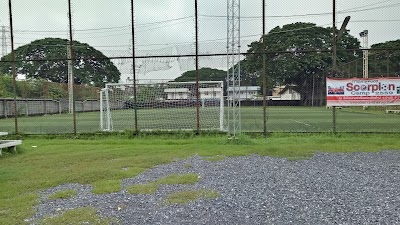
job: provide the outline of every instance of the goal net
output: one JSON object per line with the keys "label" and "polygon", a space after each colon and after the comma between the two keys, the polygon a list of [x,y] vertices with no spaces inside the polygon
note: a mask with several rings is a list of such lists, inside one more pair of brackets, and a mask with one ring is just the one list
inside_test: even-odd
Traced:
{"label": "goal net", "polygon": [[[158,130],[163,131],[186,130],[197,130],[197,114],[196,105],[197,101],[196,82],[154,82],[143,84],[136,84],[136,100],[134,96],[134,89],[133,84],[107,84],[106,88],[102,89],[100,99],[101,97],[100,129],[103,131],[113,131],[134,130],[136,125],[139,130]],[[199,121],[201,130],[224,130],[224,90],[222,81],[201,81],[199,84]]]}

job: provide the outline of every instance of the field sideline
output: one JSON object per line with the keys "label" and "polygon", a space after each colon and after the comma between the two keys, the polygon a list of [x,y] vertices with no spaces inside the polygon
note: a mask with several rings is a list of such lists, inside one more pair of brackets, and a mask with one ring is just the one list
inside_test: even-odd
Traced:
{"label": "field sideline", "polygon": [[[332,111],[323,107],[267,107],[267,130],[270,132],[332,132]],[[337,122],[336,127],[338,132],[400,132],[400,116],[397,114],[386,114],[383,109],[379,111],[345,108],[337,110]],[[180,129],[184,130],[196,128],[196,113],[195,108],[185,108],[181,109],[171,108],[167,109],[142,109],[138,110],[138,127],[142,130],[163,130]],[[70,114],[59,114],[30,117],[18,117],[19,131],[26,134],[44,134],[73,133],[73,116]],[[241,107],[242,129],[245,132],[263,132],[263,111],[262,107]],[[100,116],[99,112],[89,112],[85,113],[77,113],[77,127],[78,133],[96,132],[100,131]],[[129,130],[133,130],[134,124],[133,110],[114,110],[112,123],[115,131]],[[201,128],[205,130],[219,127],[219,108],[200,108],[200,115]],[[15,131],[13,118],[0,119],[0,131],[5,131],[11,133]],[[227,114],[226,108],[224,113]]]}

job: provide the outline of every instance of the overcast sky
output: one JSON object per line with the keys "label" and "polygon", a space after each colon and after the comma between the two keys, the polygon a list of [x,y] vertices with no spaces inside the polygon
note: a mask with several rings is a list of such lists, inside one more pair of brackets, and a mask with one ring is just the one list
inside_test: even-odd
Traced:
{"label": "overcast sky", "polygon": [[[192,44],[194,40],[194,0],[135,0],[136,48],[139,54],[146,55],[169,54],[171,46],[180,46],[178,53],[183,53],[193,52]],[[128,55],[131,42],[130,29],[130,0],[72,0],[73,16],[74,39],[91,45],[109,56],[119,56]],[[347,27],[352,35],[359,38],[359,33],[365,29],[369,30],[369,45],[381,42],[400,39],[400,5],[399,0],[337,0],[337,19],[339,27],[346,16],[351,16],[351,20]],[[16,47],[29,43],[34,40],[49,37],[58,37],[68,39],[68,0],[13,0],[14,31]],[[323,27],[332,26],[332,0],[266,0],[266,20],[267,32],[274,27],[297,22],[311,22]],[[199,35],[201,52],[218,52],[225,51],[227,4],[227,0],[198,0],[199,8]],[[248,43],[260,39],[262,31],[262,0],[241,0],[241,34],[243,42]],[[0,0],[0,25],[9,27],[8,0]],[[245,44],[242,51],[246,51]]]}

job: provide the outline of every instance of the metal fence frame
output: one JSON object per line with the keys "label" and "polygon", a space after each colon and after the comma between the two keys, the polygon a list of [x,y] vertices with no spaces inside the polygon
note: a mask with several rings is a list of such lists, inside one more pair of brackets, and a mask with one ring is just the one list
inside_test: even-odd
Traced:
{"label": "metal fence frame", "polygon": [[[64,101],[59,101],[40,99],[18,99],[16,91],[16,76],[14,48],[14,39],[13,16],[12,5],[14,0],[8,0],[9,6],[9,17],[10,27],[12,63],[14,96],[14,99],[0,99],[0,105],[3,101],[3,118],[13,114],[15,121],[15,133],[18,134],[18,117],[22,115],[25,116],[36,114],[61,113],[65,111]],[[226,53],[216,54],[200,54],[198,44],[199,40],[198,27],[198,7],[197,0],[193,0],[194,2],[195,27],[193,28],[195,32],[195,38],[196,52],[192,55],[151,55],[144,56],[136,55],[135,50],[135,25],[134,0],[130,0],[131,4],[131,25],[132,27],[131,36],[133,48],[132,49],[132,55],[121,57],[109,57],[116,59],[129,59],[133,60],[133,86],[136,87],[137,80],[136,75],[136,69],[135,59],[145,58],[172,57],[194,57],[196,60],[196,85],[199,81],[198,74],[199,66],[198,57],[215,56],[226,56]],[[262,102],[263,110],[263,133],[268,134],[267,111],[267,80],[266,71],[265,57],[269,54],[276,54],[277,52],[263,52],[258,54],[262,55],[263,59],[262,82],[262,99],[257,104]],[[73,112],[73,119],[74,129],[73,133],[76,135],[78,131],[76,125],[77,121],[76,112],[91,110],[94,111],[99,109],[100,105],[93,107],[88,107],[82,102],[74,101],[75,105]],[[335,77],[336,70],[337,52],[336,45],[340,34],[333,36],[332,44],[333,48],[325,50],[318,50],[318,52],[331,52],[333,65],[331,77]],[[59,59],[62,60],[74,60],[73,57],[74,46],[72,44],[73,36],[72,21],[71,0],[67,0],[68,8],[69,32],[70,44],[69,49],[71,53],[71,57],[67,59]],[[41,112],[32,113],[28,110],[24,113],[18,112],[18,109],[21,104],[29,105],[29,102],[40,102],[44,106]],[[198,87],[196,91],[197,109],[197,125],[195,130],[200,134],[201,128],[199,124],[200,116],[198,112],[200,103],[199,98]],[[332,15],[333,33],[337,33],[336,24],[336,1],[333,0]],[[265,10],[266,5],[264,0],[259,0],[263,7],[262,16],[262,34],[265,35],[265,23],[266,19]],[[336,107],[332,108],[332,132],[336,134]],[[302,51],[287,51],[278,53],[287,54],[301,53]],[[134,132],[139,132],[137,126],[137,116],[135,113],[135,127]],[[243,56],[251,53],[242,52]],[[353,49],[352,51],[361,50],[359,49]],[[51,105],[52,110],[48,110],[50,106]],[[58,103],[58,107],[53,105]],[[13,106],[13,110],[9,109]],[[2,115],[0,109],[0,116]],[[136,102],[136,94],[135,99]]]}

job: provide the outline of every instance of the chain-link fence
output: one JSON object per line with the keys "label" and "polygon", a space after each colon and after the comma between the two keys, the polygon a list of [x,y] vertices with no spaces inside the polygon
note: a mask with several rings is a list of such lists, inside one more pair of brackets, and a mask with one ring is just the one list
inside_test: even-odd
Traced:
{"label": "chain-link fence", "polygon": [[[244,132],[400,132],[400,107],[394,103],[371,106],[353,106],[327,107],[327,78],[355,78],[400,77],[400,39],[398,35],[400,2],[391,1],[357,0],[353,1],[335,0],[322,3],[318,0],[296,1],[238,0],[216,1],[207,0],[159,1],[120,1],[36,0],[22,3],[14,0],[0,0],[1,57],[0,66],[0,131],[31,134],[72,133],[94,132],[108,130],[130,130],[137,132],[147,127],[157,130],[229,130],[233,120],[233,126]],[[393,91],[393,98],[400,98],[400,86],[399,92]],[[121,123],[121,129],[114,128],[113,123]]]}

